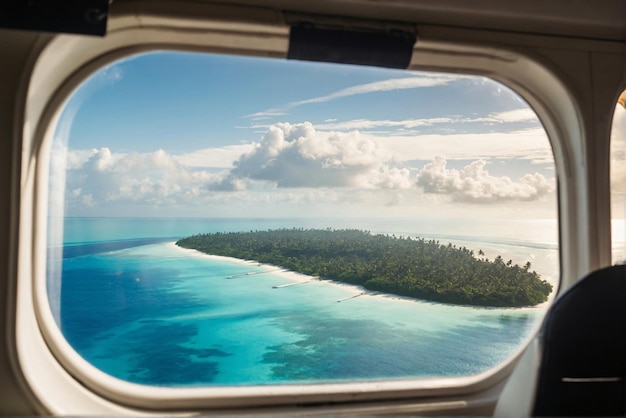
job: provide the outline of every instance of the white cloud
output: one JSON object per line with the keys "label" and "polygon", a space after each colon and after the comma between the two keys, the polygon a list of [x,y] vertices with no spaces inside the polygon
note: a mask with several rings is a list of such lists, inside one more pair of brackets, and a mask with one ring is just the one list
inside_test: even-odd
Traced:
{"label": "white cloud", "polygon": [[542,175],[537,173],[524,175],[520,180],[514,181],[505,176],[496,177],[491,175],[485,168],[487,162],[483,160],[474,161],[460,170],[446,168],[447,161],[442,157],[437,157],[431,162],[424,166],[417,175],[417,184],[423,188],[426,193],[450,195],[453,201],[480,203],[490,203],[506,201],[530,201],[537,200],[554,190],[553,184]]}
{"label": "white cloud", "polygon": [[428,127],[440,124],[455,124],[455,131],[461,131],[463,124],[473,124],[480,123],[492,125],[498,123],[526,122],[539,121],[531,109],[522,109],[514,111],[492,114],[487,117],[470,118],[462,117],[445,117],[431,118],[411,119],[394,121],[392,120],[375,120],[361,119],[339,122],[334,121],[316,125],[317,129],[334,130],[355,130],[353,129],[366,130],[382,127],[400,128],[395,132],[400,133],[400,129],[411,129],[419,127]]}
{"label": "white cloud", "polygon": [[73,150],[67,154],[66,167],[69,170],[79,168],[95,155],[99,152],[98,149],[91,149],[89,150]]}
{"label": "white cloud", "polygon": [[75,161],[68,168],[66,200],[71,204],[94,205],[110,202],[136,202],[149,205],[174,204],[192,201],[203,197],[215,190],[227,187],[230,191],[241,186],[235,182],[224,185],[224,173],[211,173],[204,171],[191,171],[162,149],[152,153],[114,154],[107,147],[92,151],[91,156],[79,166],[74,163],[84,157],[84,151],[69,151],[67,161]]}
{"label": "white cloud", "polygon": [[409,77],[390,79],[348,87],[326,95],[289,103],[288,107],[292,107],[315,103],[320,103],[338,99],[355,95],[377,92],[399,90],[419,88],[439,86],[445,85],[464,77],[461,76],[439,75],[430,75],[424,74],[414,77]]}
{"label": "white cloud", "polygon": [[252,150],[253,144],[241,144],[228,146],[212,148],[206,148],[183,154],[171,156],[178,162],[187,167],[214,168],[231,168],[234,161],[238,159],[241,155]]}
{"label": "white cloud", "polygon": [[430,126],[443,123],[451,123],[456,122],[454,118],[445,117],[447,118],[433,118],[415,119],[395,121],[389,120],[374,120],[360,119],[341,122],[330,122],[316,125],[316,129],[331,130],[367,130],[382,127],[399,127],[409,129],[424,126]]}
{"label": "white cloud", "polygon": [[366,130],[381,127],[388,127],[408,129],[412,129],[418,127],[431,126],[439,124],[454,124],[457,131],[461,130],[463,124],[471,124],[482,123],[491,125],[498,124],[520,122],[538,122],[538,118],[532,109],[528,108],[523,108],[504,112],[492,113],[485,117],[477,117],[473,118],[456,116],[398,120],[377,120],[361,119],[339,122],[336,119],[326,120],[324,124],[316,124],[317,129],[336,130],[351,130],[355,129]]}
{"label": "white cloud", "polygon": [[283,116],[287,114],[286,111],[279,109],[269,109],[264,111],[258,112],[244,116],[244,118],[249,118],[253,120],[263,120],[268,119],[279,116]]}
{"label": "white cloud", "polygon": [[[467,160],[485,158],[519,158],[531,161],[535,164],[554,164],[553,156],[549,140],[543,128],[533,128],[516,131],[479,133],[463,133],[453,132],[446,134],[424,134],[407,127],[414,127],[425,126],[441,123],[456,122],[453,117],[444,118],[419,119],[403,121],[386,121],[356,120],[344,122],[317,124],[315,128],[319,134],[323,134],[322,130],[340,131],[363,130],[359,134],[362,138],[374,142],[380,147],[390,152],[394,161],[432,160],[439,155],[445,155],[448,160]],[[366,129],[377,127],[394,127],[403,126],[391,132],[378,132]],[[255,125],[254,128],[266,130],[275,125]],[[478,119],[471,119],[472,123],[483,119]]]}
{"label": "white cloud", "polygon": [[[256,145],[253,151],[244,155],[236,162],[229,175],[238,179],[251,179],[275,183],[280,188],[313,187],[345,187],[369,189],[388,189],[407,190],[415,187],[415,181],[427,193],[449,194],[454,201],[485,202],[539,199],[554,189],[552,182],[540,174],[525,174],[516,182],[505,176],[499,177],[491,176],[485,168],[485,158],[494,157],[502,158],[551,159],[550,148],[543,130],[511,134],[438,136],[417,137],[412,139],[371,137],[358,132],[330,132],[318,131],[311,123],[295,124],[281,123],[270,127],[260,143]],[[446,161],[433,153],[448,149],[455,159],[476,160],[462,170],[450,170],[446,168]],[[420,170],[416,180],[412,178],[412,168],[404,163],[417,160],[434,160]]]}
{"label": "white cloud", "polygon": [[518,122],[526,122],[537,121],[539,120],[537,116],[533,110],[529,108],[521,108],[519,109],[489,114],[489,117],[499,122],[507,123]]}
{"label": "white cloud", "polygon": [[244,116],[253,120],[263,120],[278,116],[286,115],[289,109],[309,104],[326,102],[356,95],[389,91],[432,87],[445,85],[458,80],[468,78],[465,76],[461,76],[440,74],[436,75],[417,72],[415,76],[390,79],[348,87],[325,95],[297,101],[290,102],[281,108],[272,108]]}
{"label": "white cloud", "polygon": [[[379,128],[389,128],[394,129],[396,135],[415,135],[421,133],[414,129],[417,128],[432,127],[438,125],[450,125],[454,124],[454,128],[450,127],[450,133],[461,132],[464,130],[475,129],[472,125],[481,124],[489,126],[500,125],[510,123],[539,123],[539,119],[533,110],[529,108],[523,108],[502,112],[492,113],[487,116],[479,117],[469,117],[453,116],[426,118],[395,120],[383,119],[379,120],[367,119],[356,119],[345,121],[340,121],[335,118],[324,120],[324,123],[319,123],[315,125],[316,129],[321,130],[343,131],[358,130],[370,131]],[[269,124],[256,124],[249,126],[240,126],[237,128],[246,129],[266,129],[273,125]],[[501,134],[507,131],[500,128]],[[257,119],[268,119],[266,118],[254,118]]]}
{"label": "white cloud", "polygon": [[[323,131],[308,123],[293,124],[279,123],[268,127],[258,143],[205,149],[174,156],[162,150],[150,153],[119,154],[105,148],[89,150],[72,150],[56,153],[65,163],[60,181],[64,181],[67,169],[67,183],[65,187],[50,187],[57,200],[64,196],[68,208],[91,208],[106,213],[107,208],[176,208],[181,211],[208,211],[218,207],[227,215],[229,205],[236,206],[239,215],[260,213],[262,204],[277,208],[282,202],[303,207],[319,205],[323,195],[325,208],[339,212],[356,204],[371,205],[373,211],[382,206],[408,205],[414,207],[430,204],[434,201],[489,203],[539,199],[554,189],[552,181],[539,174],[518,174],[519,180],[492,176],[485,168],[487,158],[539,159],[550,152],[544,131],[500,134],[420,136],[377,136],[356,131]],[[448,159],[473,161],[461,170],[447,169],[445,160],[436,156],[447,154]]]}
{"label": "white cloud", "polygon": [[441,155],[445,155],[448,160],[468,160],[498,158],[515,158],[529,160],[535,163],[553,163],[552,151],[545,131],[540,128],[513,132],[499,132],[475,134],[471,133],[440,135],[436,134],[407,136],[403,135],[399,136],[390,135],[374,138],[377,142],[382,143],[392,154],[396,161],[432,160]]}
{"label": "white cloud", "polygon": [[407,187],[409,170],[390,167],[391,154],[384,146],[357,132],[342,133],[317,131],[312,124],[307,122],[299,124],[280,123],[269,127],[267,132],[251,152],[244,154],[235,163],[230,175],[234,178],[242,178],[272,182],[282,188],[313,187],[360,187],[365,188],[388,187]]}

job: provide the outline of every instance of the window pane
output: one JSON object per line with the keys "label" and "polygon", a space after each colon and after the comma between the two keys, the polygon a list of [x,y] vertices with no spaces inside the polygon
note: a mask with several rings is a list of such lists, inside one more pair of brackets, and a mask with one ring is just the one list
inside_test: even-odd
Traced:
{"label": "window pane", "polygon": [[483,77],[189,53],[157,52],[126,58],[98,71],[81,85],[68,102],[54,138],[50,175],[48,285],[50,302],[62,332],[78,353],[106,373],[134,382],[165,386],[283,384],[469,375],[482,372],[506,360],[530,337],[559,281],[554,163],[548,139],[535,113],[509,88]]}
{"label": "window pane", "polygon": [[625,221],[626,215],[626,127],[626,91],[623,91],[616,105],[612,124],[611,137],[611,181],[612,235],[612,254],[614,263],[621,263],[626,262],[626,225]]}

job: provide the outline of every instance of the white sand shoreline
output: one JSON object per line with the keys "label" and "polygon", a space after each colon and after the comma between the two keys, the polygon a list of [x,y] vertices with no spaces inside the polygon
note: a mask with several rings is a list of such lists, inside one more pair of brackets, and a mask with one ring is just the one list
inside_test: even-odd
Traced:
{"label": "white sand shoreline", "polygon": [[278,275],[294,283],[300,283],[307,282],[311,280],[319,280],[319,277],[311,276],[285,269],[279,266],[275,266],[270,264],[261,263],[253,260],[247,260],[231,257],[209,254],[193,249],[189,249],[177,246],[175,242],[167,243],[173,247],[194,257],[200,257],[211,260],[220,261],[224,261],[236,264],[241,264],[260,267],[264,270],[270,271],[274,274]]}
{"label": "white sand shoreline", "polygon": [[[360,286],[334,281],[335,280],[321,279],[316,276],[311,276],[286,269],[282,267],[258,262],[253,260],[245,260],[233,257],[222,256],[204,253],[194,249],[189,249],[177,246],[175,242],[167,244],[194,257],[200,257],[211,260],[220,261],[225,261],[237,264],[245,264],[262,268],[275,275],[284,278],[292,283],[303,283],[313,281],[327,285],[354,291],[355,295],[363,296],[405,299],[414,302],[419,300],[399,296],[380,293],[374,293]],[[427,300],[422,302],[428,303]]]}
{"label": "white sand shoreline", "polygon": [[174,242],[167,243],[167,245],[191,256],[204,258],[209,260],[224,261],[236,264],[246,264],[251,266],[260,267],[275,275],[282,277],[294,283],[302,283],[313,281],[325,285],[333,286],[354,291],[357,296],[366,297],[391,299],[400,302],[441,305],[450,306],[459,306],[480,309],[491,310],[496,309],[503,310],[528,311],[535,311],[545,309],[548,302],[532,307],[495,307],[468,305],[459,305],[449,304],[391,294],[373,292],[360,286],[327,279],[319,279],[319,277],[307,275],[289,270],[282,267],[258,262],[253,260],[246,260],[233,257],[222,256],[204,253],[198,250],[184,248],[179,246]]}

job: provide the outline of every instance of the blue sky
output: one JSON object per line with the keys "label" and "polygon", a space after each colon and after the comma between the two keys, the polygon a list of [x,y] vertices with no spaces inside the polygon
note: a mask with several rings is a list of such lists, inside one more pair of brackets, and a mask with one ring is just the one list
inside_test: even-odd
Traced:
{"label": "blue sky", "polygon": [[66,215],[77,216],[289,216],[340,215],[358,212],[366,216],[424,216],[437,215],[466,216],[474,212],[498,214],[511,210],[521,217],[555,217],[555,180],[551,153],[545,133],[530,107],[508,88],[482,77],[412,72],[328,64],[204,54],[157,52],[126,58],[98,71],[85,81],[70,99],[55,137],[53,170],[68,176],[53,177],[52,200],[64,196]]}

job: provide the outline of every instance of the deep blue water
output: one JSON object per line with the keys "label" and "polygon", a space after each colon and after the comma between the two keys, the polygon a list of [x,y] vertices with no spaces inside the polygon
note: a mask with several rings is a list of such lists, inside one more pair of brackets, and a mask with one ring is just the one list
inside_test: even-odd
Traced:
{"label": "deep blue water", "polygon": [[[63,253],[51,252],[49,271],[50,288],[60,281],[55,272],[61,271],[59,321],[63,334],[79,354],[106,373],[132,382],[170,386],[271,384],[465,375],[479,373],[503,361],[519,348],[544,312],[544,308],[496,309],[446,305],[378,295],[367,295],[336,302],[361,292],[356,288],[316,281],[276,289],[271,286],[290,283],[294,280],[266,266],[223,259],[213,259],[173,246],[174,237],[219,230],[245,230],[294,226],[294,220],[276,220],[259,228],[260,220],[144,220],[77,218],[66,220]],[[515,262],[523,263],[531,257],[537,266],[547,270],[558,255],[553,246],[529,241],[529,245],[491,244],[483,236],[480,247],[518,257]],[[370,225],[383,228],[389,225]]]}

